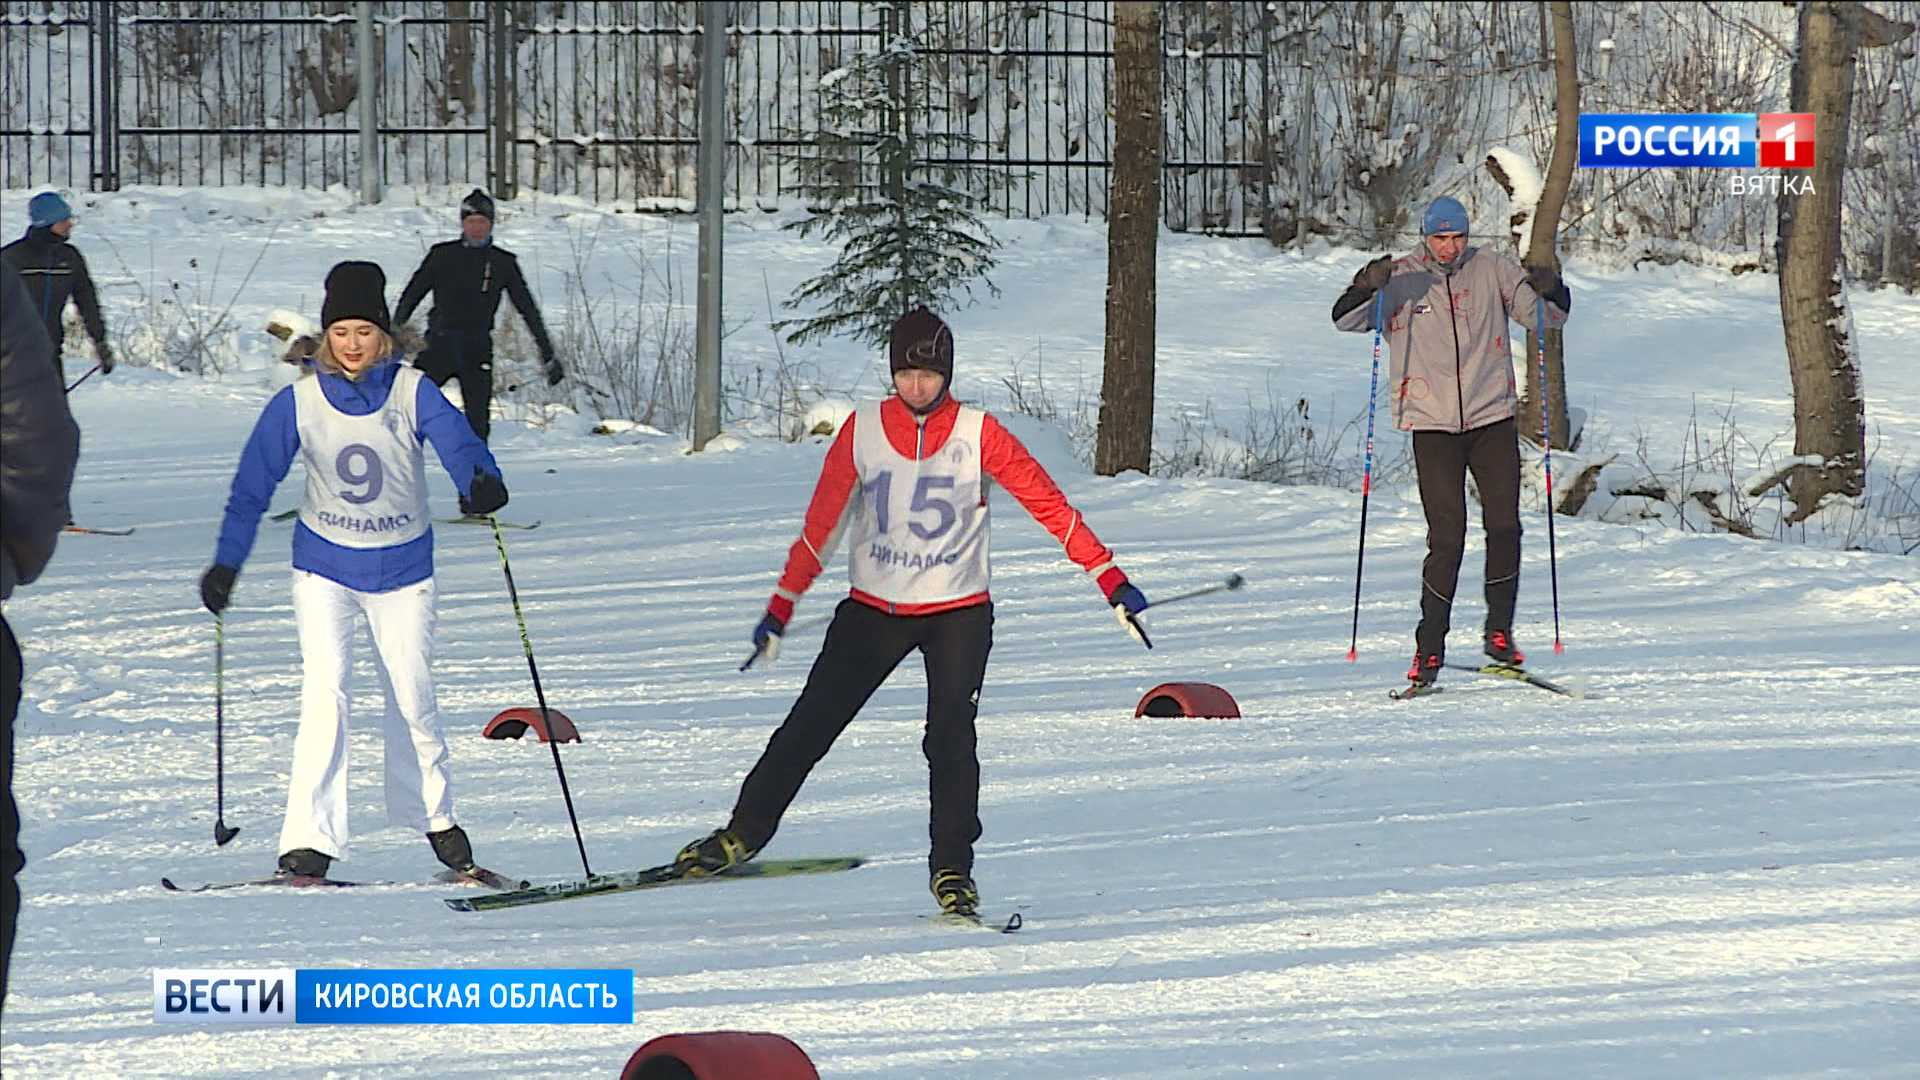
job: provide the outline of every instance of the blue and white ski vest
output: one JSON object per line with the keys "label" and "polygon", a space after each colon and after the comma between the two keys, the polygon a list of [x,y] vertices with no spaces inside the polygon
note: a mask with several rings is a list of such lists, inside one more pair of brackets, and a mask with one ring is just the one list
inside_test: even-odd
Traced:
{"label": "blue and white ski vest", "polygon": [[347,414],[328,403],[318,377],[304,377],[294,385],[295,414],[307,485],[299,520],[321,538],[347,548],[388,548],[420,538],[430,527],[424,455],[416,410],[421,372],[409,366],[401,366],[382,407],[361,417]]}

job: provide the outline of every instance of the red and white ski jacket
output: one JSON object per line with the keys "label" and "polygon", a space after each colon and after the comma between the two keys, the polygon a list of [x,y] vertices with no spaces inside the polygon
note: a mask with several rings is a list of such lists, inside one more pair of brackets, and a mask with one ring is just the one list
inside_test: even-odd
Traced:
{"label": "red and white ski jacket", "polygon": [[[1096,580],[1105,596],[1128,580],[1112,560],[1112,556],[1027,448],[989,413],[981,428],[981,471],[1015,498],[1028,513],[1062,544],[1068,557]],[[854,460],[855,417],[848,417],[829,450],[806,514],[802,534],[792,547],[767,611],[786,623],[791,620],[795,603],[817,578],[839,542],[863,484]],[[902,456],[916,461],[934,458],[946,444],[961,408],[951,396],[922,421],[896,396],[881,402],[879,413],[889,445]],[[982,604],[991,599],[987,591],[957,599],[925,604],[898,603],[852,588],[852,599],[896,615],[926,615]]]}

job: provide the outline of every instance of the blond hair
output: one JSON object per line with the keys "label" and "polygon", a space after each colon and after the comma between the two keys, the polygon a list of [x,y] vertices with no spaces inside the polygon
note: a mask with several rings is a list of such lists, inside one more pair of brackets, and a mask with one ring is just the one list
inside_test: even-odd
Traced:
{"label": "blond hair", "polygon": [[[356,377],[345,370],[334,355],[331,346],[331,335],[323,330],[318,348],[314,354],[314,367],[315,371],[339,375],[352,379]],[[391,334],[375,325],[377,340],[377,358],[383,360],[394,355],[399,351],[397,343]]]}

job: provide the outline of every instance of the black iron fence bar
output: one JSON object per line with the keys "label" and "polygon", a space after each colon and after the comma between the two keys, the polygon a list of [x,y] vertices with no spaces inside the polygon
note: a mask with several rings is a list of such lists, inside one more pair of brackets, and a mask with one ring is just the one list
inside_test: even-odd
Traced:
{"label": "black iron fence bar", "polygon": [[1100,59],[1114,56],[1111,50],[1045,49],[1023,49],[984,47],[958,48],[952,47],[921,47],[914,50],[917,55],[1007,58],[1037,57]]}
{"label": "black iron fence bar", "polygon": [[[359,132],[358,124],[350,124],[338,127],[153,127],[123,126],[118,129],[124,135],[173,136],[191,137],[204,136],[353,135]],[[375,132],[380,135],[460,135],[483,136],[489,133],[488,127],[395,127],[379,126]],[[575,140],[562,137],[551,141],[571,142]],[[27,134],[22,132],[0,131],[0,134]]]}
{"label": "black iron fence bar", "polygon": [[[335,28],[351,26],[358,17],[349,13],[344,15],[268,16],[253,17],[235,16],[128,16],[120,20],[122,25],[164,26],[169,25],[280,26],[290,25]],[[375,23],[380,26],[415,25],[481,25],[487,21],[484,17],[457,18],[442,16],[376,16]],[[67,26],[86,24],[68,21]]]}
{"label": "black iron fence bar", "polygon": [[[515,33],[527,35],[570,35],[620,37],[629,36],[698,37],[701,31],[698,26],[685,27],[628,25],[546,26],[535,24],[516,27]],[[840,27],[799,28],[750,26],[728,26],[726,36],[755,37],[792,36],[806,38],[849,36],[877,37],[881,34],[878,28]]]}

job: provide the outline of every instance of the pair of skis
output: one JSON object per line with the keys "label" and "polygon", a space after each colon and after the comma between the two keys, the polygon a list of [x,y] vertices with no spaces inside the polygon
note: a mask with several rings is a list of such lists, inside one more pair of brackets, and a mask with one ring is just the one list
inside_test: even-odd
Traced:
{"label": "pair of skis", "polygon": [[[303,875],[276,874],[271,877],[228,882],[219,882],[188,886],[177,884],[169,878],[161,878],[162,887],[171,892],[194,893],[249,888],[334,888],[399,885],[395,882],[369,882]],[[434,885],[467,885],[503,891],[526,887],[530,882],[512,880],[490,870],[477,867],[468,872],[444,870],[431,879]]]}
{"label": "pair of skis", "polygon": [[[1511,680],[1563,696],[1577,698],[1583,696],[1582,692],[1576,687],[1555,683],[1518,667],[1493,663],[1478,665],[1445,663],[1444,668]],[[1425,697],[1440,693],[1444,688],[1436,683],[1427,685],[1410,685],[1406,688],[1389,691],[1389,696],[1395,700],[1407,700],[1418,697]]]}
{"label": "pair of skis", "polygon": [[[474,896],[445,898],[444,902],[453,910],[470,912],[497,910],[615,893],[734,880],[778,878],[853,870],[866,861],[859,857],[826,857],[784,860],[754,860],[719,874],[690,877],[681,874],[672,863],[637,871],[593,876],[585,879]],[[1021,914],[1016,911],[1003,920],[989,918],[980,914],[942,914],[927,917],[935,924],[970,929],[985,929],[1006,935],[1020,930],[1024,922]]]}

